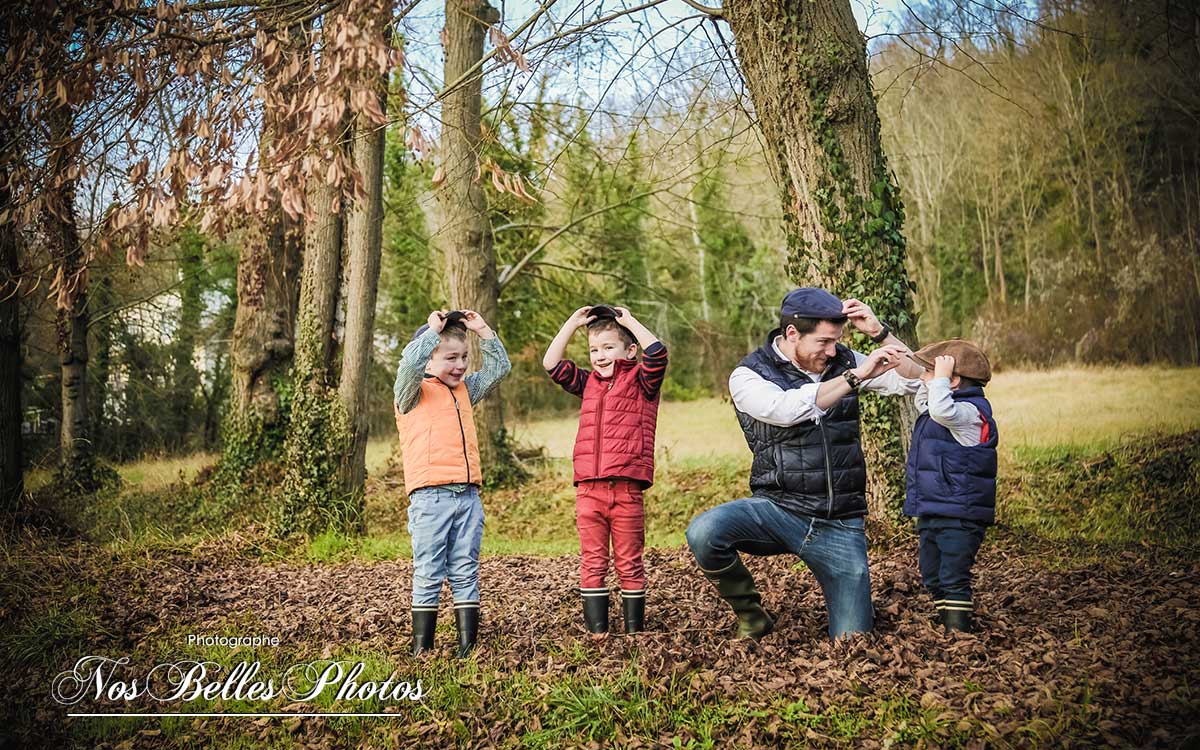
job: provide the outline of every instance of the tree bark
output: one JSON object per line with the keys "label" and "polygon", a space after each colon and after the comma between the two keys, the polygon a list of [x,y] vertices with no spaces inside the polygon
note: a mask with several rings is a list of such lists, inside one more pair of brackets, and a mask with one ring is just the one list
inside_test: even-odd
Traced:
{"label": "tree bark", "polygon": [[47,189],[42,211],[42,217],[48,245],[61,290],[56,315],[56,338],[61,370],[60,479],[69,490],[87,493],[94,491],[97,485],[94,451],[89,426],[87,381],[88,344],[87,265],[78,231],[74,206],[76,181],[66,175],[78,154],[78,144],[72,136],[73,114],[68,106],[59,106],[49,117],[52,148],[48,173],[52,182]]}
{"label": "tree bark", "polygon": [[299,293],[299,270],[301,259],[301,226],[287,218],[280,207],[276,207],[260,226],[249,230],[240,249],[237,273],[237,308],[230,351],[232,370],[234,416],[241,420],[259,420],[265,429],[273,427],[279,418],[279,398],[276,388],[277,381],[290,368],[294,346],[293,340]]}
{"label": "tree bark", "polygon": [[[343,455],[340,475],[343,493],[361,499],[366,475],[365,454],[369,428],[365,407],[367,375],[372,358],[374,325],[382,246],[382,202],[385,129],[360,113],[357,118],[352,149],[355,168],[363,176],[366,193],[352,205],[347,220],[346,234],[347,274],[347,306],[342,365],[338,394],[346,414],[351,433],[349,450]],[[381,109],[386,107],[385,81],[381,79],[378,91]]]}
{"label": "tree bark", "polygon": [[[21,397],[21,369],[22,363],[19,282],[19,241],[14,221],[0,222],[0,511],[13,513],[23,492],[23,453]],[[9,205],[10,193],[6,187],[0,187],[0,205]],[[3,173],[0,186],[8,186],[7,175]]]}
{"label": "tree bark", "polygon": [[[443,99],[441,149],[445,179],[437,194],[443,228],[441,233],[452,309],[473,309],[498,330],[499,288],[493,239],[484,191],[476,180],[481,132],[481,76],[475,76]],[[486,27],[499,21],[499,12],[484,0],[446,0],[444,82],[457,81],[482,58]],[[502,393],[498,389],[474,409],[485,476],[502,476],[512,467],[513,459],[506,447]],[[478,340],[470,337],[470,362],[482,363]]]}
{"label": "tree bark", "polygon": [[180,450],[186,445],[190,436],[200,381],[199,373],[194,364],[195,346],[204,305],[200,278],[203,271],[204,238],[192,227],[184,227],[180,239],[180,309],[178,325],[170,345],[172,365],[171,384],[171,401],[173,409],[169,422],[170,432],[165,441],[169,449]]}
{"label": "tree bark", "polygon": [[[888,169],[880,141],[879,122],[867,64],[865,44],[847,0],[730,0],[724,7],[774,172],[781,189],[789,256],[788,271],[795,282],[824,286],[844,297],[858,297],[869,303],[906,343],[916,346],[910,281],[905,270],[905,242],[900,232],[904,212],[893,177]],[[864,447],[871,470],[869,501],[876,519],[896,521],[903,495],[903,454],[914,413],[896,400],[864,399]]]}

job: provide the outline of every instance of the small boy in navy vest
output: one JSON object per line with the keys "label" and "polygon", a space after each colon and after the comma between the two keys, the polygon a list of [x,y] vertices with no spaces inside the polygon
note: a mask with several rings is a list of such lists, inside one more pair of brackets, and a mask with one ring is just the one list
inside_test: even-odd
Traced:
{"label": "small boy in navy vest", "polygon": [[[595,640],[604,639],[609,631],[609,592],[606,581],[611,546],[613,565],[620,581],[625,633],[636,633],[644,629],[646,579],[643,559],[645,524],[643,492],[653,484],[655,435],[660,394],[668,361],[666,346],[625,308],[605,305],[582,307],[569,317],[547,349],[542,363],[555,383],[581,399],[581,415],[573,455],[574,483],[577,491],[576,520],[581,546],[580,589],[585,625]],[[587,327],[591,371],[580,367],[564,356],[570,338],[580,327]],[[643,356],[640,364],[635,357],[640,346]]]}
{"label": "small boy in navy vest", "polygon": [[914,428],[907,464],[907,490],[903,513],[918,518],[919,564],[924,584],[934,600],[938,621],[948,629],[968,631],[973,630],[972,567],[987,526],[994,522],[996,491],[998,431],[983,389],[991,376],[990,364],[982,349],[969,342],[957,339],[932,344],[909,356],[925,369],[915,403],[920,414]]}

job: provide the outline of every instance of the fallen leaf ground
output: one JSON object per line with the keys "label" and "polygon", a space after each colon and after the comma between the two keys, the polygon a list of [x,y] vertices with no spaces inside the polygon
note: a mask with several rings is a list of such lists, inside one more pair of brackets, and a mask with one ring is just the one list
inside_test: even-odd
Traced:
{"label": "fallen leaf ground", "polygon": [[[985,545],[977,566],[980,634],[949,636],[930,624],[931,606],[920,586],[912,541],[871,553],[877,631],[832,644],[826,637],[822,597],[812,577],[794,557],[748,558],[779,629],[759,644],[730,639],[733,618],[682,548],[648,551],[647,633],[621,637],[619,604],[613,606],[614,637],[595,645],[582,632],[576,588],[577,556],[484,558],[481,648],[466,664],[452,658],[453,616],[447,592],[440,615],[439,654],[419,661],[408,654],[410,563],[404,560],[311,565],[271,562],[214,543],[186,552],[119,556],[87,543],[26,532],[7,541],[2,616],[14,671],[0,685],[8,745],[16,747],[792,747],[1195,747],[1200,736],[1200,567],[1192,556],[1132,547],[1099,554],[1005,537]],[[50,680],[82,654],[128,655],[143,668],[193,652],[183,646],[187,633],[279,636],[278,650],[204,652],[210,658],[288,661],[366,656],[408,679],[421,679],[429,696],[419,705],[395,707],[404,720],[115,720],[71,719],[49,697]],[[63,620],[46,625],[46,611]]]}

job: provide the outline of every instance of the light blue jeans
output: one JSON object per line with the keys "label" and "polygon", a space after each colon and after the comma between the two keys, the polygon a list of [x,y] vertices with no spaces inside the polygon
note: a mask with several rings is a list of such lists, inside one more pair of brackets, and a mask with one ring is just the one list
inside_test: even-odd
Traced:
{"label": "light blue jeans", "polygon": [[413,577],[413,608],[436,607],[443,582],[448,579],[456,606],[478,603],[480,598],[479,583],[479,561],[484,522],[483,508],[477,486],[470,485],[460,493],[441,486],[426,487],[416,490],[409,496],[408,529],[412,539],[414,568]]}
{"label": "light blue jeans", "polygon": [[728,502],[695,517],[686,531],[688,544],[701,569],[713,573],[725,570],[737,561],[739,552],[766,556],[790,553],[798,555],[812,571],[824,593],[829,620],[828,632],[833,639],[849,633],[870,631],[874,627],[866,542],[863,518],[827,519],[796,514],[763,497],[749,497]]}

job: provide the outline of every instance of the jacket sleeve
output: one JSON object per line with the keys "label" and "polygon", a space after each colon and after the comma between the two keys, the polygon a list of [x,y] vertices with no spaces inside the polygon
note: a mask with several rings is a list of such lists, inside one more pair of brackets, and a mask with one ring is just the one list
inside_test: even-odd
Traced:
{"label": "jacket sleeve", "polygon": [[412,340],[403,350],[394,385],[394,404],[400,413],[408,413],[416,406],[420,393],[420,385],[424,376],[424,372],[433,351],[440,342],[440,336],[432,330],[428,330],[419,337]]}
{"label": "jacket sleeve", "polygon": [[490,339],[481,339],[480,347],[483,358],[483,366],[481,370],[466,376],[464,380],[472,404],[477,403],[494,390],[497,385],[511,370],[511,363],[505,349],[497,334]]}
{"label": "jacket sleeve", "polygon": [[658,397],[664,381],[668,361],[667,348],[660,342],[655,342],[645,350],[637,375],[641,389],[648,400],[653,400]]}
{"label": "jacket sleeve", "polygon": [[547,371],[553,381],[558,384],[567,392],[578,397],[582,398],[585,386],[592,371],[580,368],[572,361],[568,359],[563,359],[552,369]]}

